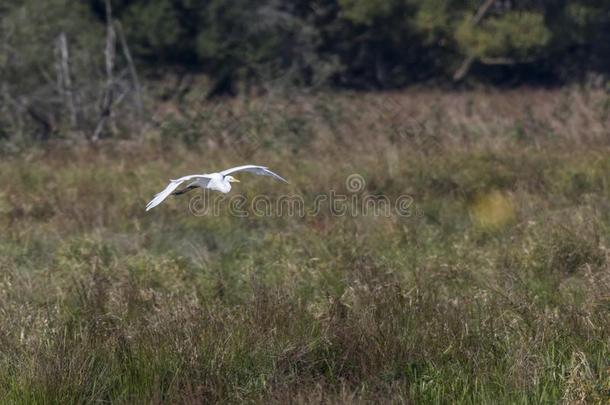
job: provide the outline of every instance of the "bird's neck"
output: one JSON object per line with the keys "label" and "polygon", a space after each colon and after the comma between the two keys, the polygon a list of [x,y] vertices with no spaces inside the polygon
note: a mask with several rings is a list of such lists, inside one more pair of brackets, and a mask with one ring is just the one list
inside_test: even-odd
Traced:
{"label": "bird's neck", "polygon": [[224,188],[223,192],[226,193],[230,192],[231,188],[232,188],[231,184],[227,179],[223,179],[223,188]]}

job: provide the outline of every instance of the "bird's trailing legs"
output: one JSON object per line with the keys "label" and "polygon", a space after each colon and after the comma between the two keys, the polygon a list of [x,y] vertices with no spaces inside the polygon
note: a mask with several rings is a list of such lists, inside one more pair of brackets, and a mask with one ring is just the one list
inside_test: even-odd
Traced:
{"label": "bird's trailing legs", "polygon": [[184,188],[180,190],[178,190],[172,193],[171,195],[181,195],[186,193],[198,187],[199,186],[194,186],[189,186]]}

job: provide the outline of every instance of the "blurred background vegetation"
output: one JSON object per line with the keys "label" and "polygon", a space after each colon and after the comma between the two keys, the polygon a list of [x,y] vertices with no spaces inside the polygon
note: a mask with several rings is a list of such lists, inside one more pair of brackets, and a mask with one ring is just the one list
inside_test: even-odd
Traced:
{"label": "blurred background vegetation", "polygon": [[159,91],[158,83],[170,77],[179,77],[173,89],[148,93],[166,98],[179,97],[193,88],[192,77],[206,78],[205,84],[196,90],[206,98],[240,94],[252,95],[271,89],[308,89],[335,88],[369,90],[393,89],[415,84],[456,87],[480,84],[503,86],[524,84],[549,86],[575,82],[598,87],[605,85],[610,65],[610,7],[607,0],[548,1],[490,0],[265,0],[205,1],[183,0],[14,0],[0,2],[0,137],[19,136],[40,139],[67,135],[65,129],[96,139],[134,131],[134,118],[143,117],[142,82]]}

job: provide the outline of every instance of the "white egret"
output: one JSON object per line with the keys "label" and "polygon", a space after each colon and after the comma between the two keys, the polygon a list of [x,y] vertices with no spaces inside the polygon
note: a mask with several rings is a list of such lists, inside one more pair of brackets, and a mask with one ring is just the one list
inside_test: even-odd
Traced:
{"label": "white egret", "polygon": [[[264,176],[269,176],[288,183],[285,179],[263,166],[251,165],[244,165],[231,168],[217,173],[188,175],[175,180],[171,180],[167,187],[162,191],[155,195],[151,201],[146,205],[146,212],[158,205],[171,195],[178,195],[183,194],[193,189],[198,188],[208,189],[226,193],[230,192],[232,182],[240,182],[230,174],[241,171]],[[185,188],[175,191],[180,185],[190,180],[192,180]]]}

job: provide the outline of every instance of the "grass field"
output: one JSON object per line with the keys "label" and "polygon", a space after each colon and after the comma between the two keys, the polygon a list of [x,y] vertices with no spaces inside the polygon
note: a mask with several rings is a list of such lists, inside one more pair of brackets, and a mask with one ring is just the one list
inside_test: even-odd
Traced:
{"label": "grass field", "polygon": [[[286,101],[227,101],[219,105],[189,104],[189,109],[158,104],[154,123],[141,140],[105,141],[91,147],[59,141],[3,157],[0,164],[0,396],[3,403],[54,404],[101,402],[124,403],[473,403],[610,403],[610,98],[604,93],[569,89],[451,93],[421,92],[308,96]],[[216,215],[196,216],[188,208],[194,193],[170,200],[146,214],[144,204],[172,178],[247,163],[265,164],[290,180],[289,185],[242,173],[233,193],[251,202],[260,194],[274,202],[286,195],[301,198],[306,209],[314,206],[319,195],[345,195],[349,213],[342,215],[324,202],[316,212],[234,215],[226,203]],[[408,195],[407,212],[378,215],[358,207],[362,200],[394,202]]]}

